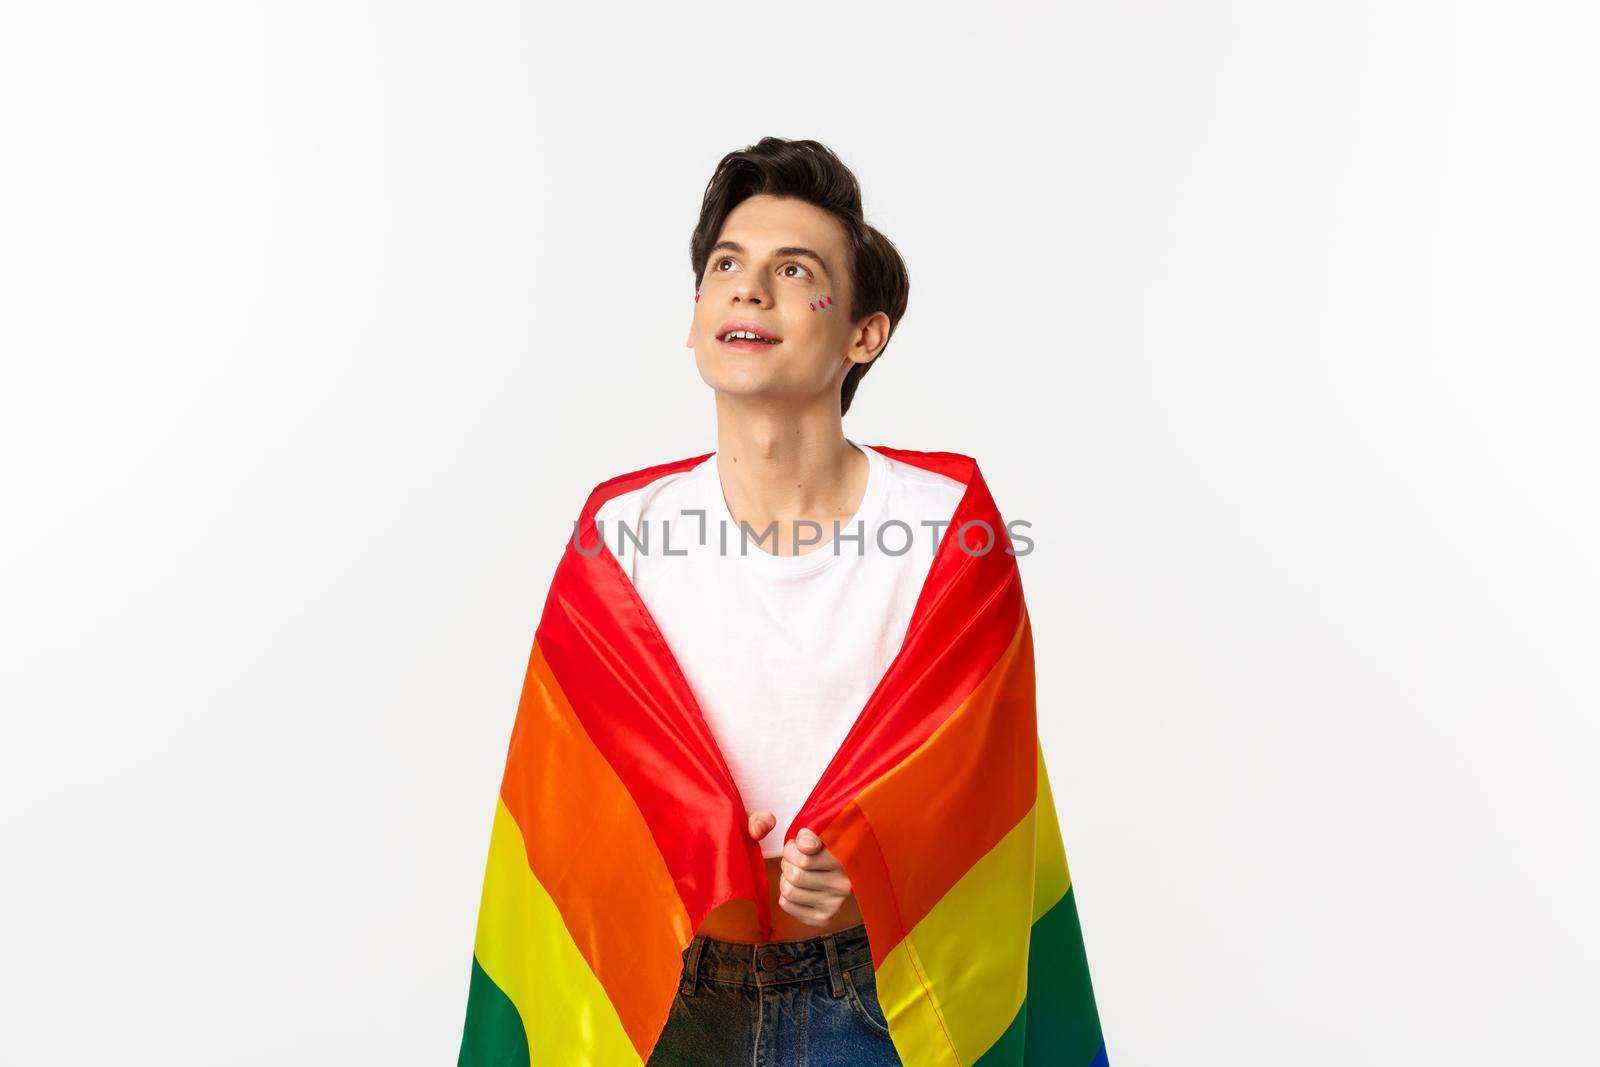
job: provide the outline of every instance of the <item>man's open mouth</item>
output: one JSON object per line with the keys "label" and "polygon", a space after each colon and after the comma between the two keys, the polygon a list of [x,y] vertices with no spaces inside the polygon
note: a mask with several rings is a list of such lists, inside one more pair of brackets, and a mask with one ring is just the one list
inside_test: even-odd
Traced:
{"label": "man's open mouth", "polygon": [[771,345],[781,343],[775,338],[763,338],[749,331],[736,330],[723,335],[720,339],[725,342],[754,342]]}
{"label": "man's open mouth", "polygon": [[750,320],[737,321],[725,322],[716,336],[722,343],[739,346],[756,345],[773,345],[781,343],[781,339],[770,334]]}

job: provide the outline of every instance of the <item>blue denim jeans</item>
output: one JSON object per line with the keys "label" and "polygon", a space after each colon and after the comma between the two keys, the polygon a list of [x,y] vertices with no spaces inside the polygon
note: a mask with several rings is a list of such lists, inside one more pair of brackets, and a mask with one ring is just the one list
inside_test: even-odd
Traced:
{"label": "blue denim jeans", "polygon": [[902,1063],[890,1038],[878,1000],[865,924],[857,925],[808,939],[759,943],[729,942],[697,934],[683,952],[684,966],[670,1015],[647,1067],[898,1067]]}

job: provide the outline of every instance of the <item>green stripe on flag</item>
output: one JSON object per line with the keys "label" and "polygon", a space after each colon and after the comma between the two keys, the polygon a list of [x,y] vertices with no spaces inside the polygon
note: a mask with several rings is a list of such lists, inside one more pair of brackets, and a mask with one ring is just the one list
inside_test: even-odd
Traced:
{"label": "green stripe on flag", "polygon": [[1086,1067],[1103,1061],[1104,1046],[1073,889],[1069,887],[1065,895],[1032,925],[1029,946],[1028,994],[1011,1025],[980,1059],[975,1067],[1055,1067]]}
{"label": "green stripe on flag", "polygon": [[492,981],[474,956],[463,1039],[458,1059],[458,1067],[529,1067],[530,1057],[525,1027],[515,1006],[502,990]]}

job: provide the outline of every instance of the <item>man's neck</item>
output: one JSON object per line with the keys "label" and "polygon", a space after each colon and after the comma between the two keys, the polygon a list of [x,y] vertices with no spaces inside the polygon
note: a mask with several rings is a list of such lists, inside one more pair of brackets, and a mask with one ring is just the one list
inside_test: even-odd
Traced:
{"label": "man's neck", "polygon": [[831,520],[846,522],[856,514],[865,493],[868,474],[867,458],[844,438],[840,413],[826,408],[782,410],[719,396],[717,400],[717,464],[725,499],[734,518],[760,531],[777,519],[780,554],[789,554],[794,543],[791,524],[800,519],[821,523],[824,544],[831,538]]}

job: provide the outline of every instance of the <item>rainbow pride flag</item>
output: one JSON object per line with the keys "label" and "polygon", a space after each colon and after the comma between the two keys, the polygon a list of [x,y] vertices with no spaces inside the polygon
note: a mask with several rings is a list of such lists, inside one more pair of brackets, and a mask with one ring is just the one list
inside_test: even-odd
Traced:
{"label": "rainbow pride flag", "polygon": [[[745,830],[746,808],[681,670],[638,594],[595,529],[594,513],[609,498],[704,461],[709,453],[613,477],[591,491],[556,570],[534,639],[494,816],[472,963],[459,1067],[644,1065],[668,1020],[686,949],[703,917],[729,899],[750,898],[769,934],[771,918],[764,860]],[[840,860],[856,894],[870,940],[879,999],[905,1065],[1102,1067],[1108,1063],[1065,853],[1037,729],[1031,631],[1011,539],[972,457],[874,446],[883,454],[961,481],[967,487],[931,565],[900,651],[784,836],[809,825]]]}

